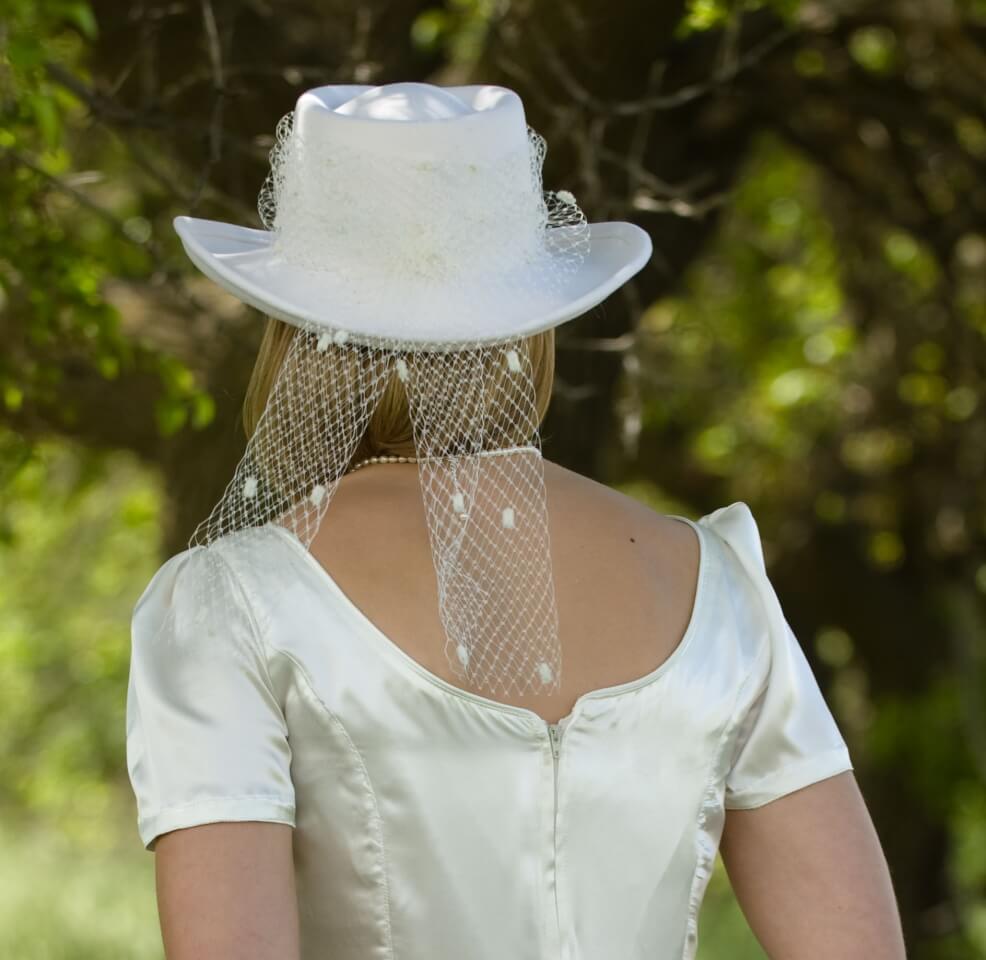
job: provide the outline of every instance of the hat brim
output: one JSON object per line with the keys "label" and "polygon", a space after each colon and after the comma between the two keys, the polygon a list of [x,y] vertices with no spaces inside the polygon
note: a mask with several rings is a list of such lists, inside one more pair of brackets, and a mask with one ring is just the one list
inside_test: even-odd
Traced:
{"label": "hat brim", "polygon": [[559,270],[556,282],[512,295],[509,288],[477,307],[475,299],[471,302],[468,329],[464,329],[461,310],[437,308],[433,292],[419,302],[394,280],[392,301],[386,310],[387,297],[377,285],[371,302],[360,303],[336,273],[310,270],[287,262],[273,248],[273,232],[218,221],[178,215],[172,222],[191,261],[207,276],[247,304],[293,325],[315,325],[331,330],[344,329],[352,340],[365,343],[394,342],[429,348],[447,348],[538,333],[585,313],[634,276],[651,257],[652,243],[647,231],[627,222],[590,223],[589,251],[574,271]]}

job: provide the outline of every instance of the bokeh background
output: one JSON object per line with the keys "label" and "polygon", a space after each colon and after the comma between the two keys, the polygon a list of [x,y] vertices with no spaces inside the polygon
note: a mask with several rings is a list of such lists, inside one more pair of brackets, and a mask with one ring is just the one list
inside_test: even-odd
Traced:
{"label": "bokeh background", "polygon": [[[141,0],[1,0],[0,22],[0,956],[13,960],[160,959],[151,856],[140,847],[126,770],[124,716],[131,608],[157,565],[178,550],[218,496],[244,443],[238,413],[262,318],[202,280],[186,261],[169,222],[179,212],[260,226],[255,206],[276,124],[304,88],[328,82],[499,82],[523,95],[531,124],[548,139],[545,185],[572,190],[592,220],[631,219],[652,233],[656,255],[635,282],[560,333],[558,388],[545,430],[545,455],[670,511],[697,516],[742,498],[760,521],[772,578],[854,755],[856,771],[888,856],[913,960],[986,957],[986,164],[986,4],[981,0],[664,0]],[[737,907],[720,861],[701,915],[701,960],[763,958]]]}

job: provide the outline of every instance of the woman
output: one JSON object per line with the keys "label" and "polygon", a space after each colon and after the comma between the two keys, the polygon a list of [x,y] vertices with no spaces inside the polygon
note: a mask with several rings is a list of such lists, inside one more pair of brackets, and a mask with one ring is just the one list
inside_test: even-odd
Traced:
{"label": "woman", "polygon": [[431,960],[695,958],[698,912],[718,848],[755,934],[771,957],[894,960],[904,955],[888,869],[852,773],[850,755],[766,575],[756,524],[745,503],[733,503],[697,520],[664,516],[541,458],[536,434],[551,394],[556,325],[589,309],[641,268],[651,251],[646,234],[629,224],[586,224],[571,193],[541,193],[542,142],[526,126],[519,97],[503,88],[396,84],[374,88],[330,85],[306,92],[281,128],[261,206],[268,232],[178,217],[184,248],[203,272],[270,316],[245,406],[248,449],[223,498],[186,550],[162,565],[135,608],[128,713],[128,763],[144,846],[155,851],[162,930],[169,960],[427,958]]}

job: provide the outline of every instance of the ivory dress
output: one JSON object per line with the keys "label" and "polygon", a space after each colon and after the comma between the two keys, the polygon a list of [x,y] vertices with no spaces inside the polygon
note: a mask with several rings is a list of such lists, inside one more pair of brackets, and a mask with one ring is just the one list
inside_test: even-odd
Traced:
{"label": "ivory dress", "polygon": [[368,621],[292,533],[273,525],[246,539],[235,533],[222,545],[233,588],[241,591],[243,616],[227,630],[253,630],[261,653],[252,660],[224,655],[221,642],[172,645],[158,630],[170,605],[186,603],[203,547],[186,550],[162,564],[135,607],[127,711],[127,762],[137,802],[139,837],[150,851],[162,832],[214,821],[271,820],[292,825],[303,960],[692,960],[698,947],[697,916],[718,848],[726,809],[750,809],[853,767],[844,741],[766,575],[758,529],[746,503],[736,502],[690,523],[700,537],[701,557],[694,609],[682,641],[658,668],[637,680],[584,693],[564,721],[551,726],[531,711],[463,691],[426,670]]}

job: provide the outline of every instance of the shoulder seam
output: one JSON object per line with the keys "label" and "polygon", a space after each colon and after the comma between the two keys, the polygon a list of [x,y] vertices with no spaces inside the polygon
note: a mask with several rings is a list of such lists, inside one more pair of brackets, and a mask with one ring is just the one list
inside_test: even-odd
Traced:
{"label": "shoulder seam", "polygon": [[269,670],[269,662],[276,649],[268,641],[266,637],[266,631],[261,628],[249,590],[234,565],[220,551],[218,555],[220,561],[226,568],[242,599],[251,628],[251,632],[258,646],[259,659],[263,672],[265,682],[272,695],[276,693],[275,689]]}

